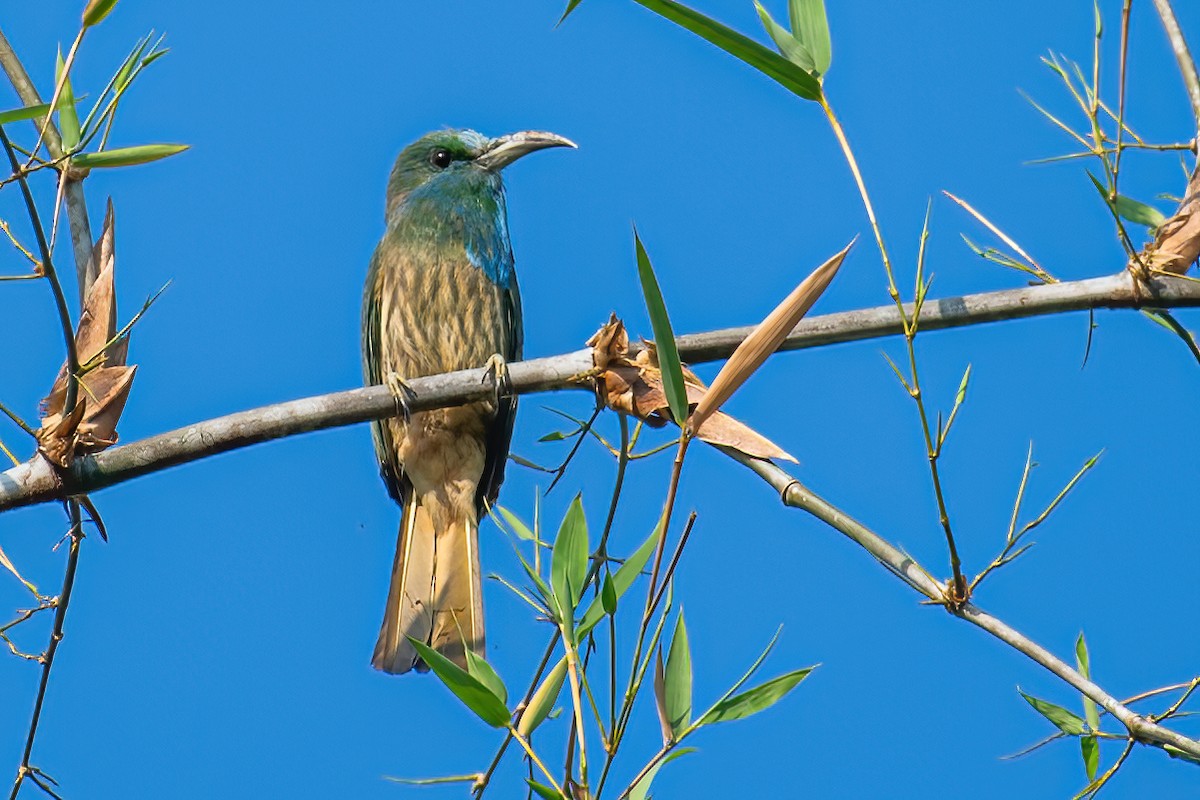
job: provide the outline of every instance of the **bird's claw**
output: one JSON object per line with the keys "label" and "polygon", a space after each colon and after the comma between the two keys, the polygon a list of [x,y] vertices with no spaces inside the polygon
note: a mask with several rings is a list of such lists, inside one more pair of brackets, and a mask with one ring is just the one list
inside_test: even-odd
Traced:
{"label": "bird's claw", "polygon": [[397,414],[401,416],[407,425],[411,421],[411,412],[410,403],[417,398],[416,392],[406,383],[400,375],[394,372],[390,372],[385,376],[384,384],[390,391],[395,401]]}
{"label": "bird's claw", "polygon": [[492,355],[487,362],[481,383],[492,382],[497,404],[504,398],[512,395],[512,383],[508,366],[504,357],[497,353]]}

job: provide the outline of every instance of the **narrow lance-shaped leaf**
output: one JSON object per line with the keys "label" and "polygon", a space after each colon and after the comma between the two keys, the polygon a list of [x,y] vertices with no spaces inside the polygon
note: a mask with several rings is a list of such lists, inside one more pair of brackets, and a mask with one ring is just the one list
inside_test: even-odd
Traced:
{"label": "narrow lance-shaped leaf", "polygon": [[696,752],[696,748],[688,747],[681,747],[673,750],[650,768],[646,773],[632,788],[627,796],[628,800],[646,800],[650,799],[649,790],[660,769],[668,763],[685,755]]}
{"label": "narrow lance-shaped leaf", "polygon": [[755,5],[765,30],[775,43],[781,53],[790,61],[805,70],[810,72],[815,69],[815,63],[813,57],[805,46],[792,33],[776,22],[761,3],[755,0]]}
{"label": "narrow lance-shaped leaf", "polygon": [[511,716],[503,701],[485,685],[466,671],[423,642],[412,637],[407,637],[421,658],[461,702],[490,726],[500,728],[508,726]]}
{"label": "narrow lance-shaped leaf", "polygon": [[810,674],[813,668],[809,667],[792,671],[751,689],[724,699],[713,706],[700,720],[701,725],[713,724],[745,718],[774,705]]}
{"label": "narrow lance-shaped leaf", "polygon": [[90,0],[86,6],[82,15],[83,27],[90,27],[98,24],[110,13],[116,4],[117,0]]}
{"label": "narrow lance-shaped leaf", "polygon": [[[661,522],[635,553],[631,555],[613,576],[613,585],[618,599],[630,588],[646,565],[651,555],[655,550],[661,530]],[[578,625],[578,637],[585,637],[604,617],[603,598],[598,598],[593,600]]]}
{"label": "narrow lance-shaped leaf", "polygon": [[1084,762],[1085,772],[1089,781],[1094,781],[1100,765],[1098,738],[1094,734],[1080,737],[1081,756]]}
{"label": "narrow lance-shaped leaf", "polygon": [[1073,736],[1082,736],[1086,730],[1083,720],[1065,708],[1029,695],[1018,689],[1019,693],[1032,707],[1064,733]]}
{"label": "narrow lance-shaped leaf", "polygon": [[602,585],[601,594],[601,601],[605,614],[610,615],[616,615],[618,597],[611,572],[606,571]]}
{"label": "narrow lance-shaped leaf", "polygon": [[[1082,630],[1077,640],[1075,649],[1078,672],[1086,679],[1091,680],[1090,663],[1090,658],[1086,641]],[[1099,715],[1096,703],[1089,697],[1083,695],[1083,705],[1085,713],[1085,718],[1092,731],[1098,731],[1100,727]]]}
{"label": "narrow lance-shaped leaf", "polygon": [[574,630],[575,609],[583,589],[583,583],[587,573],[588,547],[588,533],[581,498],[578,494],[569,507],[561,525],[552,550],[551,571],[551,584],[556,604],[561,616],[559,621],[569,634]]}
{"label": "narrow lance-shaped leaf", "polygon": [[468,667],[468,673],[482,684],[505,705],[507,704],[507,690],[503,681],[488,662],[469,648],[465,648]]}
{"label": "narrow lance-shaped leaf", "polygon": [[556,25],[561,25],[574,10],[578,7],[582,0],[569,0],[569,1],[564,11]]}
{"label": "narrow lance-shaped leaf", "polygon": [[639,4],[699,36],[746,63],[803,99],[818,101],[823,96],[820,82],[805,70],[779,54],[738,32],[690,8],[672,0],[636,0]]}
{"label": "narrow lance-shaped leaf", "polygon": [[668,654],[665,670],[665,701],[667,717],[673,736],[676,741],[691,722],[693,674],[688,637],[683,614],[681,609],[677,622]]}
{"label": "narrow lance-shaped leaf", "polygon": [[51,110],[48,102],[0,112],[0,124],[7,124],[43,116]]}
{"label": "narrow lance-shaped leaf", "polygon": [[190,145],[176,144],[148,144],[114,149],[93,153],[83,153],[73,156],[71,160],[74,165],[81,168],[111,168],[144,164],[165,158],[187,150]]}
{"label": "narrow lance-shaped leaf", "polygon": [[813,59],[816,72],[821,76],[828,72],[831,62],[832,54],[831,39],[825,9],[824,0],[789,0],[789,12],[793,35],[802,42]]}
{"label": "narrow lance-shaped leaf", "polygon": [[529,778],[526,778],[526,783],[536,795],[544,800],[564,800],[564,796],[553,789]]}
{"label": "narrow lance-shaped leaf", "polygon": [[688,412],[688,405],[681,364],[676,345],[673,331],[660,288],[651,263],[635,227],[634,232],[638,272],[654,335],[658,359],[663,381],[663,388],[675,421],[683,428]]}
{"label": "narrow lance-shaped leaf", "polygon": [[531,698],[517,725],[518,732],[523,736],[528,737],[547,717],[553,708],[561,691],[568,668],[565,654],[545,678]]}
{"label": "narrow lance-shaped leaf", "polygon": [[697,406],[689,424],[693,432],[697,431],[708,417],[718,409],[762,364],[774,352],[829,285],[853,244],[853,241],[809,275],[767,316],[735,350],[721,370]]}
{"label": "narrow lance-shaped leaf", "polygon": [[35,597],[39,596],[37,588],[34,584],[24,578],[19,572],[2,548],[0,548],[0,564],[13,574]]}
{"label": "narrow lance-shaped leaf", "polygon": [[495,506],[495,508],[512,529],[515,535],[522,540],[531,541],[535,540],[535,536],[526,523],[504,506]]}
{"label": "narrow lance-shaped leaf", "polygon": [[68,153],[78,146],[80,139],[80,126],[69,76],[64,74],[64,62],[60,48],[57,55],[55,76],[56,82],[62,85],[57,107],[59,114],[60,131],[63,150]]}
{"label": "narrow lance-shaped leaf", "polygon": [[1152,229],[1158,228],[1166,219],[1165,215],[1156,208],[1123,195],[1117,194],[1115,201],[1115,208],[1118,215],[1127,220],[1136,224],[1144,225]]}

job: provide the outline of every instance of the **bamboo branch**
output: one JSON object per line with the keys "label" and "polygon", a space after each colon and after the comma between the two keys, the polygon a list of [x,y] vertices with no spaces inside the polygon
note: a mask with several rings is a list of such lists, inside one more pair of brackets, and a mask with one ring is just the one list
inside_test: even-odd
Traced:
{"label": "bamboo branch", "polygon": [[[0,473],[0,511],[90,492],[170,467],[269,440],[396,415],[395,400],[385,387],[370,387],[285,402],[212,419],[78,459],[68,471],[57,471],[39,457]],[[921,313],[922,328],[927,331],[1094,308],[1200,307],[1200,282],[1168,276],[1146,280],[1135,291],[1133,278],[1125,272],[1113,276],[926,301]],[[902,334],[900,310],[887,306],[806,318],[793,331],[779,349],[793,350]],[[590,387],[591,351],[582,351],[510,364],[513,391],[518,394]],[[408,382],[418,396],[409,403],[412,412],[492,398],[491,384],[481,380],[482,368],[413,379]],[[727,358],[753,328],[743,327],[682,336],[677,339],[680,355],[691,364]]]}
{"label": "bamboo branch", "polygon": [[1198,130],[1200,130],[1200,76],[1174,12],[1169,0],[1152,0],[1165,29],[1172,49],[1175,55],[1192,107]]}
{"label": "bamboo branch", "polygon": [[[67,176],[68,168],[62,167],[60,180],[64,181],[64,193],[68,221],[76,267],[81,308],[86,294],[98,275],[98,266],[92,261],[92,237],[82,182]],[[27,106],[36,105],[43,102],[22,64],[6,37],[0,32],[0,64],[21,101]],[[45,123],[44,139],[53,159],[60,159],[63,154],[60,135],[49,116],[43,120],[33,120],[34,127],[38,129]]]}
{"label": "bamboo branch", "polygon": [[949,598],[944,588],[910,556],[817,495],[775,464],[747,456],[735,450],[720,448],[728,455],[752,470],[778,491],[784,504],[807,512],[842,533],[865,549],[891,572],[924,596],[938,601],[950,614],[980,627],[1037,663],[1091,699],[1121,722],[1127,729],[1132,740],[1165,748],[1172,747],[1194,757],[1200,757],[1200,742],[1183,736],[1133,711],[1043,647],[972,603],[957,605],[946,602]]}

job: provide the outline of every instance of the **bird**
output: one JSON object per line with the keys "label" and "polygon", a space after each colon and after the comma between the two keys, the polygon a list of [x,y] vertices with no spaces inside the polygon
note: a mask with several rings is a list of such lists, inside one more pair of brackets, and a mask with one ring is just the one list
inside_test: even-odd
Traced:
{"label": "bird", "polygon": [[[384,617],[372,658],[374,668],[393,675],[429,669],[407,637],[423,642],[462,668],[467,668],[467,651],[486,655],[478,540],[479,519],[498,496],[512,435],[517,398],[503,391],[508,362],[521,359],[523,347],[522,309],[508,227],[502,170],[526,154],[548,148],[577,146],[567,138],[545,131],[523,131],[492,139],[467,129],[445,129],[426,134],[400,152],[391,171],[386,192],[386,230],[369,263],[362,308],[362,351],[365,384],[390,386],[402,413],[372,423],[372,436],[383,482],[402,512]],[[498,387],[494,399],[408,414],[408,379],[475,367],[486,368]]]}

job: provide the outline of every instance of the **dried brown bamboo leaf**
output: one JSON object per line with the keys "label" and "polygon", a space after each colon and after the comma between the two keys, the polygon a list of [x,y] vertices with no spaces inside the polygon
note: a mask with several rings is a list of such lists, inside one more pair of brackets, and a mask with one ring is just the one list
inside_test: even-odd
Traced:
{"label": "dried brown bamboo leaf", "polygon": [[797,459],[774,443],[735,418],[719,410],[708,417],[695,436],[710,444],[728,446],[749,456],[762,459],[782,459],[797,463]]}
{"label": "dried brown bamboo leaf", "polygon": [[[621,321],[614,316],[587,342],[593,349],[593,359],[600,372],[597,378],[601,396],[610,408],[637,417],[653,427],[662,427],[672,420],[653,343],[644,342],[635,354],[630,355],[628,336]],[[742,423],[722,413],[711,415],[699,432],[699,438],[712,444],[726,445],[757,458],[782,458],[795,461],[789,454]],[[684,382],[690,407],[702,402],[708,389],[694,373],[684,367]]]}
{"label": "dried brown bamboo leaf", "polygon": [[90,373],[81,380],[81,391],[86,393],[86,413],[78,429],[77,451],[89,453],[101,451],[117,441],[116,425],[124,409],[137,367],[116,366],[101,368]]}
{"label": "dried brown bamboo leaf", "polygon": [[69,466],[74,457],[76,440],[75,435],[78,427],[83,418],[85,410],[85,401],[81,399],[70,414],[64,418],[59,414],[53,414],[43,419],[43,424],[37,433],[40,452],[53,463],[64,468]]}
{"label": "dried brown bamboo leaf", "polygon": [[115,307],[114,270],[110,267],[100,272],[88,293],[77,329],[76,338],[76,346],[79,363],[85,365],[94,360],[116,334]]}
{"label": "dried brown bamboo leaf", "polygon": [[1140,257],[1142,262],[1152,270],[1181,276],[1200,256],[1200,164],[1190,176],[1184,199],[1176,213],[1158,227],[1153,242],[1146,247]]}
{"label": "dried brown bamboo leaf", "polygon": [[77,454],[99,452],[117,441],[116,426],[127,400],[136,367],[126,366],[128,336],[114,341],[117,334],[115,287],[114,216],[110,200],[103,231],[94,246],[92,256],[99,272],[87,295],[76,333],[76,350],[81,371],[77,378],[79,385],[78,401],[70,414],[64,417],[67,380],[67,364],[61,367],[49,394],[42,402],[42,425],[38,432],[39,450],[54,463],[66,468]]}
{"label": "dried brown bamboo leaf", "polygon": [[829,285],[854,243],[852,240],[848,245],[811,273],[768,315],[734,351],[691,416],[688,425],[689,430],[697,432],[704,424],[705,420],[725,402],[779,347],[787,336]]}

